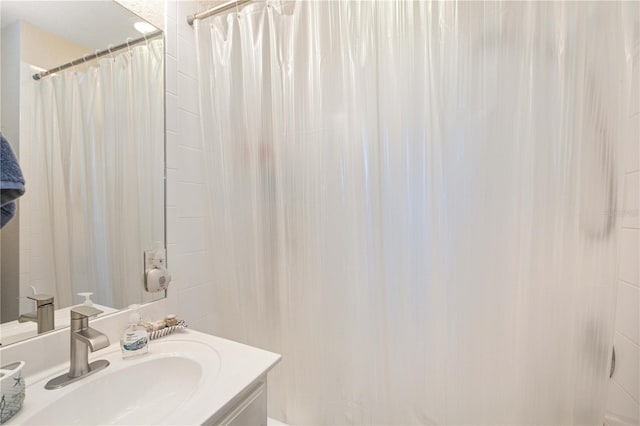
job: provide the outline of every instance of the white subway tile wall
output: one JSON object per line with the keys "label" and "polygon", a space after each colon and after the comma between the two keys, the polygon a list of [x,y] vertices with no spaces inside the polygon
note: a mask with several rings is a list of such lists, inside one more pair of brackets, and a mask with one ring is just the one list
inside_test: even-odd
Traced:
{"label": "white subway tile wall", "polygon": [[609,390],[608,410],[620,419],[624,418],[630,420],[626,421],[631,425],[637,425],[637,422],[633,423],[633,419],[637,419],[638,407],[638,402],[633,399],[628,392],[621,387],[615,380],[612,380]]}
{"label": "white subway tile wall", "polygon": [[636,401],[638,401],[640,396],[640,388],[638,378],[640,375],[640,363],[637,362],[640,358],[638,345],[633,343],[626,337],[620,333],[616,333],[614,343],[616,350],[616,368],[617,372],[615,381]]}
{"label": "white subway tile wall", "polygon": [[622,228],[640,229],[640,216],[639,212],[640,202],[640,171],[635,171],[625,175],[623,183],[624,187],[622,221]]}
{"label": "white subway tile wall", "polygon": [[620,280],[618,289],[617,308],[616,323],[617,325],[616,330],[621,334],[637,345],[640,345],[640,288]]}
{"label": "white subway tile wall", "polygon": [[213,316],[209,309],[212,287],[207,269],[210,262],[204,237],[205,233],[206,203],[204,181],[204,167],[199,126],[198,95],[196,77],[195,35],[193,28],[186,23],[186,16],[199,10],[198,1],[176,1],[166,0],[165,5],[166,50],[167,136],[167,231],[168,265],[174,279],[169,291],[169,303],[172,309],[189,323],[190,327],[203,332],[212,332]]}
{"label": "white subway tile wall", "polygon": [[178,100],[177,95],[167,92],[165,98],[165,106],[166,110],[165,112],[166,120],[165,124],[167,132],[171,132],[178,133],[178,122],[176,112],[178,104]]}
{"label": "white subway tile wall", "polygon": [[[178,91],[179,95],[178,100],[178,107],[182,110],[197,114],[198,112],[198,100],[197,83],[195,79],[183,73],[184,62],[180,59],[178,62]],[[179,56],[184,49],[179,49]],[[180,48],[186,45],[180,44]]]}
{"label": "white subway tile wall", "polygon": [[[624,158],[621,160],[625,166],[625,170],[632,171],[636,171],[640,170],[640,143],[638,142],[640,139],[640,112],[638,112],[631,117],[631,137],[628,138],[627,145]],[[640,92],[640,88],[636,87],[634,92],[632,91],[637,97]]]}
{"label": "white subway tile wall", "polygon": [[197,150],[201,150],[201,146],[199,134],[200,134],[200,130],[199,115],[182,109],[178,111],[178,122],[180,123],[181,131],[181,145],[185,147],[189,147]]}
{"label": "white subway tile wall", "polygon": [[193,79],[197,79],[197,72],[196,53],[195,48],[192,37],[184,37],[179,35],[178,40],[178,50],[180,57],[181,72],[185,75]]}
{"label": "white subway tile wall", "polygon": [[620,254],[618,290],[614,344],[616,352],[616,370],[609,389],[608,410],[613,416],[630,424],[640,425],[640,247],[640,213],[639,209],[640,187],[640,103],[639,99],[640,89],[640,61],[636,50],[631,98],[632,104],[629,120],[629,136],[624,144],[621,161],[623,169],[621,173],[622,194],[621,209],[617,217],[620,221],[620,231],[619,248]]}
{"label": "white subway tile wall", "polygon": [[206,211],[205,188],[203,184],[192,184],[194,183],[184,182],[179,182],[180,191],[178,195],[178,217],[187,218],[202,218],[206,216]]}
{"label": "white subway tile wall", "polygon": [[[166,167],[169,169],[174,169],[174,170],[178,168],[178,153],[177,149],[178,143],[178,136],[177,131],[167,131],[166,136]],[[167,74],[169,71],[167,68]]]}
{"label": "white subway tile wall", "polygon": [[639,246],[638,231],[637,229],[622,228],[620,232],[620,246],[619,269],[619,276],[620,280],[636,285],[640,280],[640,265],[638,261]]}
{"label": "white subway tile wall", "polygon": [[177,80],[177,59],[172,57],[167,54],[165,64],[166,62],[166,92],[172,94],[177,95],[178,91]]}

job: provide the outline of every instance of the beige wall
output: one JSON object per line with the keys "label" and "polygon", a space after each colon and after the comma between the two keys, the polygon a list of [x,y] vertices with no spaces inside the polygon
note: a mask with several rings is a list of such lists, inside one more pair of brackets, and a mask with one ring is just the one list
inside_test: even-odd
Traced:
{"label": "beige wall", "polygon": [[0,130],[12,144],[19,157],[19,130],[20,76],[20,61],[45,69],[52,68],[91,53],[87,48],[78,45],[24,21],[19,21],[6,27],[2,30],[0,71],[1,79],[1,111]]}
{"label": "beige wall", "polygon": [[25,21],[20,21],[20,36],[21,38],[20,57],[22,61],[41,68],[50,69],[86,55],[94,52],[88,49],[42,29]]}
{"label": "beige wall", "polygon": [[2,115],[0,121],[0,130],[10,142],[17,154],[18,149],[19,115],[19,109],[15,106],[19,104],[19,86],[17,83],[20,77],[20,40],[21,34],[20,27],[20,23],[17,22],[2,29],[1,44],[1,105]]}

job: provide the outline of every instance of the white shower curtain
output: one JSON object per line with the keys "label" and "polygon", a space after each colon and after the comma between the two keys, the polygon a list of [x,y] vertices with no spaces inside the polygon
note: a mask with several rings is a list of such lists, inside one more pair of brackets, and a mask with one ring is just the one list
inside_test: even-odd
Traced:
{"label": "white shower curtain", "polygon": [[616,278],[616,234],[617,148],[623,137],[631,71],[630,50],[637,41],[637,4],[561,2],[437,2],[435,1],[271,1],[255,3],[228,15],[196,22],[201,112],[211,221],[210,243],[214,296],[211,302],[215,333],[282,353],[283,360],[270,377],[270,415],[293,424],[601,424],[606,401]]}
{"label": "white shower curtain", "polygon": [[60,307],[80,302],[76,292],[95,292],[94,300],[101,304],[121,308],[141,301],[143,250],[155,249],[157,244],[164,244],[164,52],[162,39],[154,39],[109,57],[104,57],[84,71],[68,70],[30,83],[27,88],[30,115],[22,120],[29,124],[21,136],[21,145],[33,152],[28,163],[29,197],[20,207],[28,213],[29,225],[24,228],[31,231],[20,238],[29,239],[32,282],[38,292],[48,292],[53,280],[56,305]]}

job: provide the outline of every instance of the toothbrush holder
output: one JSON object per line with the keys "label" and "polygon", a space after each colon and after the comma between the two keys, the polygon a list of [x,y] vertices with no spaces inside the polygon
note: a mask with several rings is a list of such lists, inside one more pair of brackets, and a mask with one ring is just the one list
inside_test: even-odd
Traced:
{"label": "toothbrush holder", "polygon": [[21,409],[25,396],[25,382],[22,376],[22,370],[25,364],[25,361],[18,361],[0,367],[0,387],[1,391],[0,402],[0,424],[4,423],[14,415]]}

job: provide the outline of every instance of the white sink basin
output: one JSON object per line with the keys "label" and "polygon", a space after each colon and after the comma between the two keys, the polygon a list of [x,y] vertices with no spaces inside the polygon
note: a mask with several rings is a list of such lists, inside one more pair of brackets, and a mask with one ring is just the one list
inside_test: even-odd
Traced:
{"label": "white sink basin", "polygon": [[[40,425],[45,424],[152,424],[160,422],[184,403],[197,388],[202,371],[199,363],[188,358],[176,357],[149,358],[142,363],[126,365],[119,369],[112,370],[94,380],[72,390],[24,421],[24,424]],[[158,371],[163,371],[160,386],[148,386],[158,379]],[[99,403],[95,404],[95,396],[103,394]]]}
{"label": "white sink basin", "polygon": [[68,364],[55,367],[26,379],[27,384],[26,397],[22,410],[7,423],[12,424],[38,425],[145,424],[202,424],[230,401],[259,375],[269,370],[279,359],[278,355],[190,330],[150,342],[149,354],[136,358],[123,361],[118,342],[108,348],[91,354],[90,360],[105,359],[111,363],[107,368],[60,389],[46,390],[44,386],[48,380],[68,370]]}

